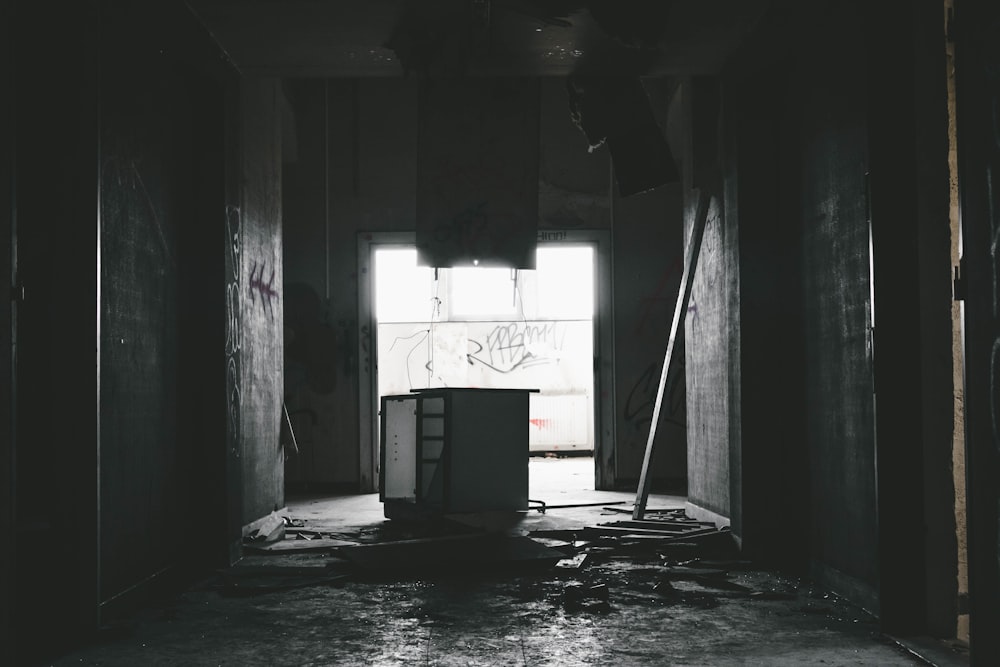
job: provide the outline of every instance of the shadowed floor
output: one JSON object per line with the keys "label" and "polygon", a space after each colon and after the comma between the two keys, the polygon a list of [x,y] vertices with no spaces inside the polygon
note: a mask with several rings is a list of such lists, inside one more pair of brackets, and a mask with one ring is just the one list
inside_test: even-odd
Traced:
{"label": "shadowed floor", "polygon": [[[478,569],[473,565],[420,576],[340,577],[344,566],[333,551],[248,556],[226,576],[213,578],[176,597],[151,607],[120,626],[115,638],[54,661],[54,665],[887,665],[921,664],[880,637],[876,622],[861,610],[797,577],[758,570],[739,560],[710,562],[707,555],[648,548],[630,551],[593,546],[582,568]],[[369,542],[397,529],[383,521],[376,495],[290,502],[287,514],[313,529],[350,541]],[[551,505],[632,500],[632,494],[592,491],[591,459],[531,460],[531,496]],[[581,527],[620,519],[625,515],[596,506],[520,514],[503,527],[513,535],[541,529]],[[252,582],[260,573],[263,586],[236,595],[225,583],[239,577]],[[683,507],[683,497],[652,496],[649,507]],[[275,585],[275,573],[290,573]]]}

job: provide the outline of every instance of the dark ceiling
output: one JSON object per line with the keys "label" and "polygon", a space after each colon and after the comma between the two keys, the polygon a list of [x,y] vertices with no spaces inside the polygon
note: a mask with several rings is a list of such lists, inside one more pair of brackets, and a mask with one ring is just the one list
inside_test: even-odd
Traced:
{"label": "dark ceiling", "polygon": [[708,74],[718,72],[729,55],[747,38],[771,3],[767,0],[352,0],[187,0],[191,7],[241,70],[264,75],[291,76],[389,76],[412,72],[434,75],[566,75],[570,73],[652,75]]}

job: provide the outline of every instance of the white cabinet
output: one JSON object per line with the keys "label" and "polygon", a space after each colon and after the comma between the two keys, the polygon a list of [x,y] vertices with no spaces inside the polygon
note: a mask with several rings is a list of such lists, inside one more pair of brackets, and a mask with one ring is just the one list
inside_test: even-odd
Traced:
{"label": "white cabinet", "polygon": [[505,389],[437,388],[381,398],[380,498],[387,518],[401,518],[424,514],[464,513],[501,510],[516,511],[528,509],[528,460],[529,394],[535,390]]}

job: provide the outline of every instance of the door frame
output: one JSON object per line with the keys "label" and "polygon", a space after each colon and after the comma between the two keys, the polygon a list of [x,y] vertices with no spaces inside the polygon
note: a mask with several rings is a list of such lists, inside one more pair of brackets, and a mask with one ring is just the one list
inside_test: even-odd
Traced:
{"label": "door frame", "polygon": [[[545,229],[537,232],[537,242],[541,245],[574,244],[591,244],[595,249],[594,283],[595,315],[593,320],[594,380],[594,436],[595,488],[609,488],[614,485],[613,466],[602,466],[600,461],[614,461],[615,443],[614,415],[615,407],[613,386],[614,376],[614,337],[612,297],[612,265],[611,234],[609,230]],[[377,249],[396,247],[416,247],[416,232],[360,232],[357,237],[358,279],[358,337],[359,455],[360,492],[378,492],[378,418],[377,373],[376,369],[377,333],[373,307],[374,289],[373,280],[374,254]]]}

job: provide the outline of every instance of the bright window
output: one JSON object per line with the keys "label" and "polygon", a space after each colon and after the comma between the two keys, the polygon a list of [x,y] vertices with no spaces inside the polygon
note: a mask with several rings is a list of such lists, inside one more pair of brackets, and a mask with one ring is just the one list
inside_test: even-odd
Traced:
{"label": "bright window", "polygon": [[517,314],[516,270],[505,268],[464,267],[450,269],[451,295],[450,313],[454,317],[477,316],[513,316]]}
{"label": "bright window", "polygon": [[547,319],[590,318],[594,315],[593,247],[589,246],[574,246],[550,247],[540,246],[537,250],[537,265],[538,312],[543,313]]}
{"label": "bright window", "polygon": [[436,304],[434,297],[434,271],[430,268],[417,266],[417,253],[416,248],[376,249],[375,258],[375,294],[376,318],[378,322],[429,322],[438,319],[435,312]]}

